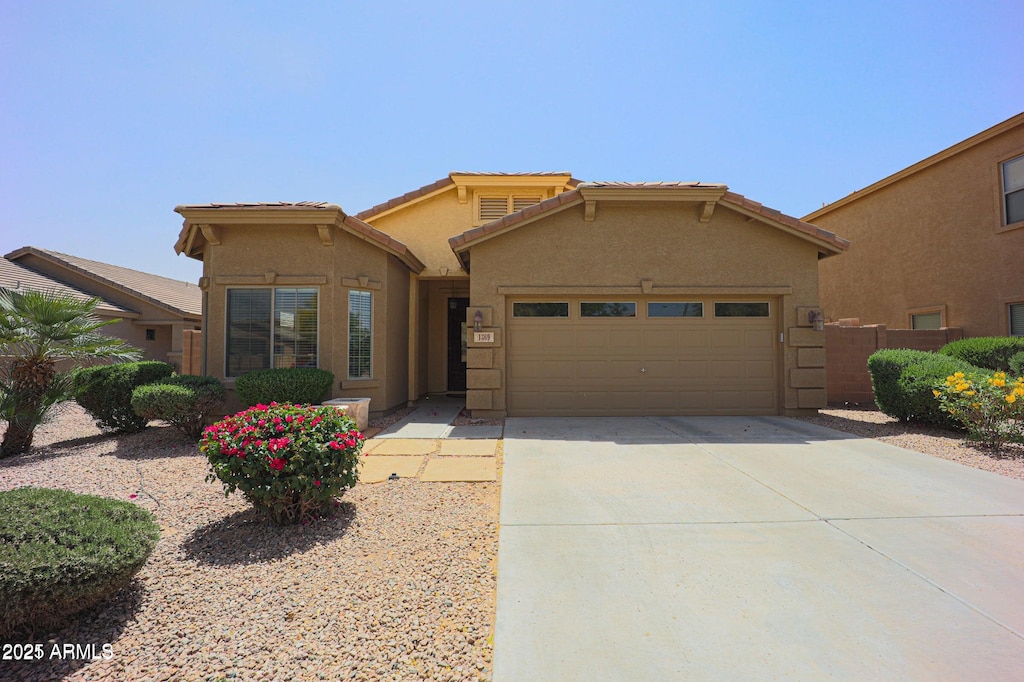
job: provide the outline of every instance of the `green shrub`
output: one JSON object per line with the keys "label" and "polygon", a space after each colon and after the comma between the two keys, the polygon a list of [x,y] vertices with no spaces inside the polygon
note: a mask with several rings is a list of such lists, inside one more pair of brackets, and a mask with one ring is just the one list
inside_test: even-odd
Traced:
{"label": "green shrub", "polygon": [[206,376],[176,375],[134,388],[131,404],[136,413],[146,420],[159,419],[167,421],[193,439],[198,439],[202,434],[203,428],[223,414],[225,391],[221,383],[215,378]]}
{"label": "green shrub", "polygon": [[121,432],[136,432],[145,428],[147,420],[136,413],[131,404],[133,390],[137,387],[172,375],[173,367],[165,362],[143,361],[91,367],[76,370],[73,375],[73,390],[75,399],[96,421],[101,428]]}
{"label": "green shrub", "polygon": [[1024,377],[1010,380],[1003,371],[978,376],[973,373],[955,372],[932,391],[940,406],[961,423],[968,432],[967,438],[989,448],[997,449],[1007,442],[1024,443]]}
{"label": "green shrub", "polygon": [[918,421],[951,428],[962,428],[959,422],[943,409],[933,393],[934,388],[955,372],[984,372],[964,361],[947,355],[906,349],[885,349],[874,352],[868,359],[875,401],[879,409],[886,414],[902,421]]}
{"label": "green shrub", "polygon": [[947,344],[937,351],[944,355],[957,358],[977,367],[997,371],[1010,371],[1010,358],[1019,353],[1024,352],[1024,337],[978,337],[962,339]]}
{"label": "green shrub", "polygon": [[238,377],[235,388],[240,401],[244,406],[266,405],[272,402],[300,404],[318,404],[327,396],[333,384],[334,376],[331,372],[314,368],[282,368],[276,369],[257,370]]}
{"label": "green shrub", "polygon": [[0,638],[23,627],[44,627],[56,624],[71,614],[99,603],[125,586],[142,567],[159,540],[159,527],[149,512],[131,503],[61,490],[22,488],[0,492]]}
{"label": "green shrub", "polygon": [[274,403],[253,407],[206,428],[199,448],[208,458],[212,471],[206,481],[221,480],[226,495],[239,490],[251,504],[278,524],[305,522],[333,513],[335,498],[357,483],[359,455],[364,439],[352,420],[333,407],[313,407]]}
{"label": "green shrub", "polygon": [[1020,377],[1024,376],[1024,351],[1017,353],[1010,357],[1008,364],[1010,373],[1014,376]]}

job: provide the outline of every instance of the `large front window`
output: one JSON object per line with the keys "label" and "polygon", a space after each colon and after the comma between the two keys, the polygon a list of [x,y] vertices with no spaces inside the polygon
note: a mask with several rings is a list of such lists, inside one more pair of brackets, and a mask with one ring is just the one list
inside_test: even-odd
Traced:
{"label": "large front window", "polygon": [[349,294],[349,360],[348,379],[372,379],[372,292],[367,291],[351,290]]}
{"label": "large front window", "polygon": [[236,377],[257,369],[301,367],[316,367],[318,363],[318,291],[314,288],[240,288],[227,290],[227,302],[226,377]]}

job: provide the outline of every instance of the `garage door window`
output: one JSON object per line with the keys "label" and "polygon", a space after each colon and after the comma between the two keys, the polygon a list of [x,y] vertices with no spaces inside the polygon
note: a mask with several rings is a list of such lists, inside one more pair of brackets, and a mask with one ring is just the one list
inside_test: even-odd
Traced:
{"label": "garage door window", "polygon": [[513,305],[513,317],[518,318],[536,317],[545,318],[569,318],[569,306],[568,302],[515,302]]}
{"label": "garage door window", "polygon": [[647,314],[649,318],[673,318],[692,317],[699,318],[703,317],[703,304],[700,302],[649,302],[647,305]]}
{"label": "garage door window", "polygon": [[770,317],[769,302],[717,302],[714,304],[715,310],[715,317],[738,317],[745,318]]}
{"label": "garage door window", "polygon": [[598,317],[602,318],[615,317],[636,317],[636,304],[633,302],[580,302],[580,316],[584,318],[591,318]]}

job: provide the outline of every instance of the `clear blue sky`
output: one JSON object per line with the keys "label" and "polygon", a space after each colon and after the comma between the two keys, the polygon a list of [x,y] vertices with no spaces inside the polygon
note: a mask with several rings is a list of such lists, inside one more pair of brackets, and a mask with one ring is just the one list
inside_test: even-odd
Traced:
{"label": "clear blue sky", "polygon": [[4,253],[29,244],[195,282],[202,265],[172,252],[181,221],[172,208],[181,203],[326,200],[353,213],[459,170],[521,171],[568,170],[583,180],[695,180],[726,183],[734,190],[798,218],[1024,110],[1023,3],[1019,0],[963,2],[550,2],[98,2],[0,0],[0,248]]}

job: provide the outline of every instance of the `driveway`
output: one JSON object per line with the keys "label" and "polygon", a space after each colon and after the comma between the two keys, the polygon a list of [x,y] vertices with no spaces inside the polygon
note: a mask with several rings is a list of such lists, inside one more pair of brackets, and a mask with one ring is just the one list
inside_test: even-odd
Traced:
{"label": "driveway", "polygon": [[787,418],[666,418],[508,419],[505,430],[494,669],[495,682],[637,680],[1020,680],[1024,674],[1024,482]]}

